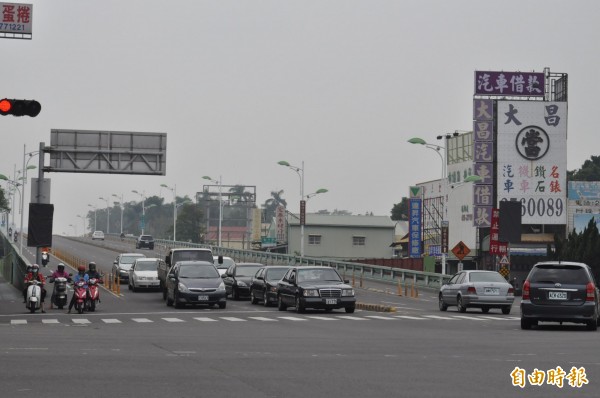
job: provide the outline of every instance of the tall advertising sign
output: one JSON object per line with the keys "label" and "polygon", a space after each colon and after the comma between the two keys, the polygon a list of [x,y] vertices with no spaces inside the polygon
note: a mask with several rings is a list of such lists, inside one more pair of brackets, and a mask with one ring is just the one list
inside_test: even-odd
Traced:
{"label": "tall advertising sign", "polygon": [[489,99],[474,99],[474,112],[473,116],[474,120],[474,147],[473,151],[474,165],[474,174],[480,177],[480,181],[476,182],[473,189],[473,224],[475,227],[482,228],[490,227],[492,220],[492,212],[494,193],[493,179],[494,171],[494,129],[494,120],[493,101]]}
{"label": "tall advertising sign", "polygon": [[276,207],[276,236],[277,242],[283,242],[287,241],[286,230],[285,212],[285,208],[282,204]]}
{"label": "tall advertising sign", "polygon": [[521,201],[522,224],[566,224],[567,207],[566,188],[566,180],[567,166],[566,162],[567,102],[513,101],[497,101],[498,128],[496,186],[498,201],[511,200]]}
{"label": "tall advertising sign", "polygon": [[580,181],[570,181],[568,184],[568,231],[575,229],[576,233],[581,233],[588,225],[592,218],[598,227],[600,225],[600,182]]}
{"label": "tall advertising sign", "polygon": [[31,4],[0,2],[0,37],[5,38],[27,39],[31,39],[32,29],[32,15],[33,5]]}
{"label": "tall advertising sign", "polygon": [[409,189],[409,250],[409,257],[414,258],[420,258],[422,254],[421,246],[422,226],[422,188],[420,187],[411,186]]}

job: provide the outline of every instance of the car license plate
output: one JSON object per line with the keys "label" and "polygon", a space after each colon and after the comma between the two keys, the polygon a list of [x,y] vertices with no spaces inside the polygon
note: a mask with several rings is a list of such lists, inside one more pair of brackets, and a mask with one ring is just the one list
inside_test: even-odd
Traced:
{"label": "car license plate", "polygon": [[337,299],[326,299],[326,304],[329,305],[336,305],[337,303]]}
{"label": "car license plate", "polygon": [[498,291],[501,289],[497,288],[491,288],[487,287],[484,289],[484,293],[487,295],[499,295],[500,292]]}
{"label": "car license plate", "polygon": [[562,292],[550,291],[549,294],[549,299],[554,300],[566,300],[567,298],[567,292]]}
{"label": "car license plate", "polygon": [[198,300],[201,301],[208,301],[208,299],[209,299],[207,295],[200,295],[199,297],[198,295]]}

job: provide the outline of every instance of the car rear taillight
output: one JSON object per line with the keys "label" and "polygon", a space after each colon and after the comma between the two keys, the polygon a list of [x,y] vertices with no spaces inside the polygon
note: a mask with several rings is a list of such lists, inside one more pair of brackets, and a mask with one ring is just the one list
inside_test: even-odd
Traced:
{"label": "car rear taillight", "polygon": [[586,287],[586,293],[587,291],[586,297],[586,301],[595,301],[595,287],[594,283],[590,282],[589,282]]}
{"label": "car rear taillight", "polygon": [[508,295],[514,295],[514,289],[515,288],[512,287],[508,288]]}
{"label": "car rear taillight", "polygon": [[471,286],[472,287],[468,287],[467,292],[467,294],[476,294],[476,290],[475,287]]}
{"label": "car rear taillight", "polygon": [[530,298],[530,282],[527,280],[526,280],[523,285],[522,298],[524,300],[529,300]]}

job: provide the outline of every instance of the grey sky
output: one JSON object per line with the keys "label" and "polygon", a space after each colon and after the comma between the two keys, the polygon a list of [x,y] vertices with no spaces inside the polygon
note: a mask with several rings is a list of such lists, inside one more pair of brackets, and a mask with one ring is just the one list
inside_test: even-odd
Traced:
{"label": "grey sky", "polygon": [[162,195],[171,203],[172,192],[160,188],[160,184],[177,185],[178,194],[193,197],[206,181],[201,176],[222,177],[223,184],[257,185],[258,202],[263,203],[273,190],[283,190],[292,211],[298,211],[299,176],[276,163],[283,159],[297,166],[305,161],[305,194],[323,187],[330,191],[309,200],[308,211],[343,209],[359,214],[387,215],[415,183],[439,178],[442,164],[432,151],[405,142],[415,135],[434,143],[438,134],[471,129],[474,70],[543,71],[544,67],[569,74],[568,169],[575,169],[597,151],[597,107],[594,98],[599,91],[600,54],[598,50],[600,5],[598,1],[233,1],[53,1],[29,1],[34,4],[33,40],[0,39],[1,97],[37,99],[44,107],[38,118],[0,116],[0,173],[12,176],[14,164],[20,170],[24,143],[29,151],[37,150],[40,141],[49,145],[51,128],[168,133],[167,176],[151,177],[50,173],[55,210],[54,233],[73,233],[72,223],[81,234],[82,222],[75,216],[87,214],[89,202],[101,208],[107,205],[97,197],[124,194],[126,201],[140,200],[131,190]]}

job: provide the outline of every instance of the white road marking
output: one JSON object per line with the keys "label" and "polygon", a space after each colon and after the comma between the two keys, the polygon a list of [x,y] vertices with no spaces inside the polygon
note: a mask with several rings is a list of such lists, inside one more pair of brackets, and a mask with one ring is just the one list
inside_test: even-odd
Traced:
{"label": "white road marking", "polygon": [[489,320],[496,320],[505,321],[510,319],[503,317],[481,316],[478,316],[478,318],[481,318]]}
{"label": "white road marking", "polygon": [[203,317],[197,317],[193,319],[203,322],[216,322],[217,320],[211,318]]}
{"label": "white road marking", "polygon": [[369,319],[358,317],[350,316],[338,315],[340,316],[336,316],[336,318],[352,320],[367,320]]}
{"label": "white road marking", "polygon": [[279,319],[283,319],[293,321],[305,321],[308,319],[293,317],[278,317]]}
{"label": "white road marking", "polygon": [[78,324],[88,324],[92,323],[87,319],[83,318],[73,318],[72,321],[73,323]]}
{"label": "white road marking", "polygon": [[57,324],[59,323],[58,319],[42,319],[42,323],[47,324]]}
{"label": "white road marking", "polygon": [[27,320],[11,320],[11,324],[14,325],[18,325],[27,324]]}
{"label": "white road marking", "polygon": [[367,316],[365,317],[375,319],[388,320],[395,320],[395,319],[390,317],[378,316],[373,315],[371,316]]}
{"label": "white road marking", "polygon": [[482,317],[473,317],[457,315],[452,317],[457,318],[470,320],[474,320],[487,321],[487,319],[482,319]]}
{"label": "white road marking", "polygon": [[409,316],[401,315],[397,315],[399,316],[393,316],[396,318],[408,319],[415,320],[427,320],[429,319],[419,317]]}
{"label": "white road marking", "polygon": [[112,318],[108,318],[110,319],[102,319],[103,322],[109,324],[114,324],[123,323],[120,320]]}
{"label": "white road marking", "polygon": [[278,320],[270,318],[262,317],[250,317],[248,318],[253,319],[261,321],[276,321]]}
{"label": "white road marking", "polygon": [[440,316],[434,315],[422,315],[425,317],[435,319],[452,320],[456,320],[455,318],[449,317]]}
{"label": "white road marking", "polygon": [[174,323],[179,322],[185,322],[184,320],[177,318],[160,318],[168,322]]}
{"label": "white road marking", "polygon": [[333,321],[338,320],[338,319],[330,317],[318,316],[307,316],[307,318],[309,318],[319,320]]}
{"label": "white road marking", "polygon": [[227,321],[236,322],[243,322],[247,320],[245,319],[233,317],[221,317],[219,318]]}
{"label": "white road marking", "polygon": [[155,322],[147,318],[133,318],[131,319],[135,322],[142,323],[148,323]]}

